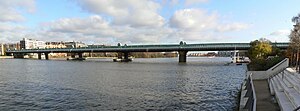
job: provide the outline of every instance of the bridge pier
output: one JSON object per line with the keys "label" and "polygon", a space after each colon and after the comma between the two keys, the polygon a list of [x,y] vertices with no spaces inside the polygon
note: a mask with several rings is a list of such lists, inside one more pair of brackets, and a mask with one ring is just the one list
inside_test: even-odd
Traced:
{"label": "bridge pier", "polygon": [[42,59],[42,53],[38,53],[38,59]]}
{"label": "bridge pier", "polygon": [[78,53],[78,57],[79,59],[83,59],[83,53]]}
{"label": "bridge pier", "polygon": [[129,53],[131,52],[118,52],[117,58],[114,58],[113,61],[116,62],[129,62],[133,60],[131,59],[129,59]]}
{"label": "bridge pier", "polygon": [[117,58],[120,59],[122,59],[123,54],[121,53],[123,52],[118,52],[117,54]]}
{"label": "bridge pier", "polygon": [[44,53],[45,56],[45,60],[49,60],[49,53]]}
{"label": "bridge pier", "polygon": [[13,56],[15,58],[22,58],[23,60],[24,56],[24,53],[14,53]]}
{"label": "bridge pier", "polygon": [[79,52],[77,53],[73,53],[69,54],[71,55],[71,58],[67,58],[67,60],[85,60],[85,58],[83,56],[83,52]]}
{"label": "bridge pier", "polygon": [[129,53],[128,52],[124,52],[124,60],[129,60],[129,59],[128,56],[129,58]]}
{"label": "bridge pier", "polygon": [[188,58],[186,56],[188,51],[178,51],[179,53],[179,63],[183,63],[186,62],[186,58]]}
{"label": "bridge pier", "polygon": [[76,54],[74,53],[70,53],[71,57],[71,58],[75,58],[76,56]]}

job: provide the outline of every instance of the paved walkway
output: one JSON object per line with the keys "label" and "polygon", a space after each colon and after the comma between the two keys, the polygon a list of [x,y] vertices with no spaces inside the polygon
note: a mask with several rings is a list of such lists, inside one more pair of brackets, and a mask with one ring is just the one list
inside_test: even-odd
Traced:
{"label": "paved walkway", "polygon": [[257,105],[256,107],[257,111],[280,111],[280,109],[277,103],[276,102],[275,104],[273,99],[276,99],[272,97],[270,93],[268,84],[267,80],[256,80],[254,81],[253,81],[255,89],[255,91],[257,99]]}

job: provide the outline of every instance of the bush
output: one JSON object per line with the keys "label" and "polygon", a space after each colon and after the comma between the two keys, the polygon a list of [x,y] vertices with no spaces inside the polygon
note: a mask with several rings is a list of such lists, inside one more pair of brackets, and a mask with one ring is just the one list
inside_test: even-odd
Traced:
{"label": "bush", "polygon": [[285,58],[283,57],[273,57],[275,58],[261,59],[255,59],[251,61],[252,62],[247,65],[249,66],[247,66],[249,71],[265,71],[272,67],[283,60]]}

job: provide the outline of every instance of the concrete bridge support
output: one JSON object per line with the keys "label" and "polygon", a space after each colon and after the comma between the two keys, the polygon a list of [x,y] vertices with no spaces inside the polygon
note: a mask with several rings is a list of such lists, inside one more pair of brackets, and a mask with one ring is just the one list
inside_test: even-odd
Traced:
{"label": "concrete bridge support", "polygon": [[117,58],[120,59],[122,59],[123,53],[122,52],[118,52],[117,54]]}
{"label": "concrete bridge support", "polygon": [[131,59],[129,59],[129,54],[131,53],[127,52],[118,52],[117,59],[113,59],[114,62],[129,62],[133,60]]}
{"label": "concrete bridge support", "polygon": [[81,59],[83,59],[83,53],[76,53],[78,54],[78,58]]}
{"label": "concrete bridge support", "polygon": [[13,56],[15,58],[24,58],[24,53],[14,53]]}
{"label": "concrete bridge support", "polygon": [[129,59],[128,56],[129,58],[129,53],[127,52],[122,53],[124,54],[124,60],[129,60]]}
{"label": "concrete bridge support", "polygon": [[42,53],[38,53],[38,59],[42,59]]}
{"label": "concrete bridge support", "polygon": [[49,53],[44,53],[46,61],[47,60],[49,60]]}
{"label": "concrete bridge support", "polygon": [[77,53],[72,53],[68,54],[72,57],[71,58],[67,58],[67,60],[85,60],[85,58],[83,56],[83,52],[79,52]]}
{"label": "concrete bridge support", "polygon": [[188,51],[179,51],[179,62],[182,63],[186,62],[186,60],[187,56],[186,56]]}
{"label": "concrete bridge support", "polygon": [[74,53],[70,53],[71,57],[71,58],[75,58],[76,56],[76,54]]}

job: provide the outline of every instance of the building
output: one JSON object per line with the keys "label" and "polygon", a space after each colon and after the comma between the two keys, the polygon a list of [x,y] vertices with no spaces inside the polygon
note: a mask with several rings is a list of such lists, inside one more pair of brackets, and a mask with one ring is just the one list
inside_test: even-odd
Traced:
{"label": "building", "polygon": [[8,50],[20,50],[21,48],[20,47],[20,43],[12,43],[8,44],[4,44],[5,49]]}
{"label": "building", "polygon": [[0,54],[1,56],[5,55],[5,50],[6,50],[3,43],[2,45],[1,43],[1,49]]}
{"label": "building", "polygon": [[6,44],[1,44],[0,47],[0,55],[6,55],[6,52],[5,54],[6,50],[20,50],[20,43],[14,43],[16,44],[10,43]]}
{"label": "building", "polygon": [[45,45],[46,43],[46,48],[66,48],[67,46],[66,47],[65,42],[46,42]]}
{"label": "building", "polygon": [[76,42],[72,41],[74,42],[65,42],[66,49],[67,48],[75,48],[88,47],[87,45],[81,42]]}
{"label": "building", "polygon": [[219,51],[218,54],[218,56],[225,57],[230,57],[234,56],[234,51]]}
{"label": "building", "polygon": [[22,38],[24,39],[20,41],[20,45],[21,49],[41,49],[46,47],[46,45],[44,41],[34,40],[35,39]]}

